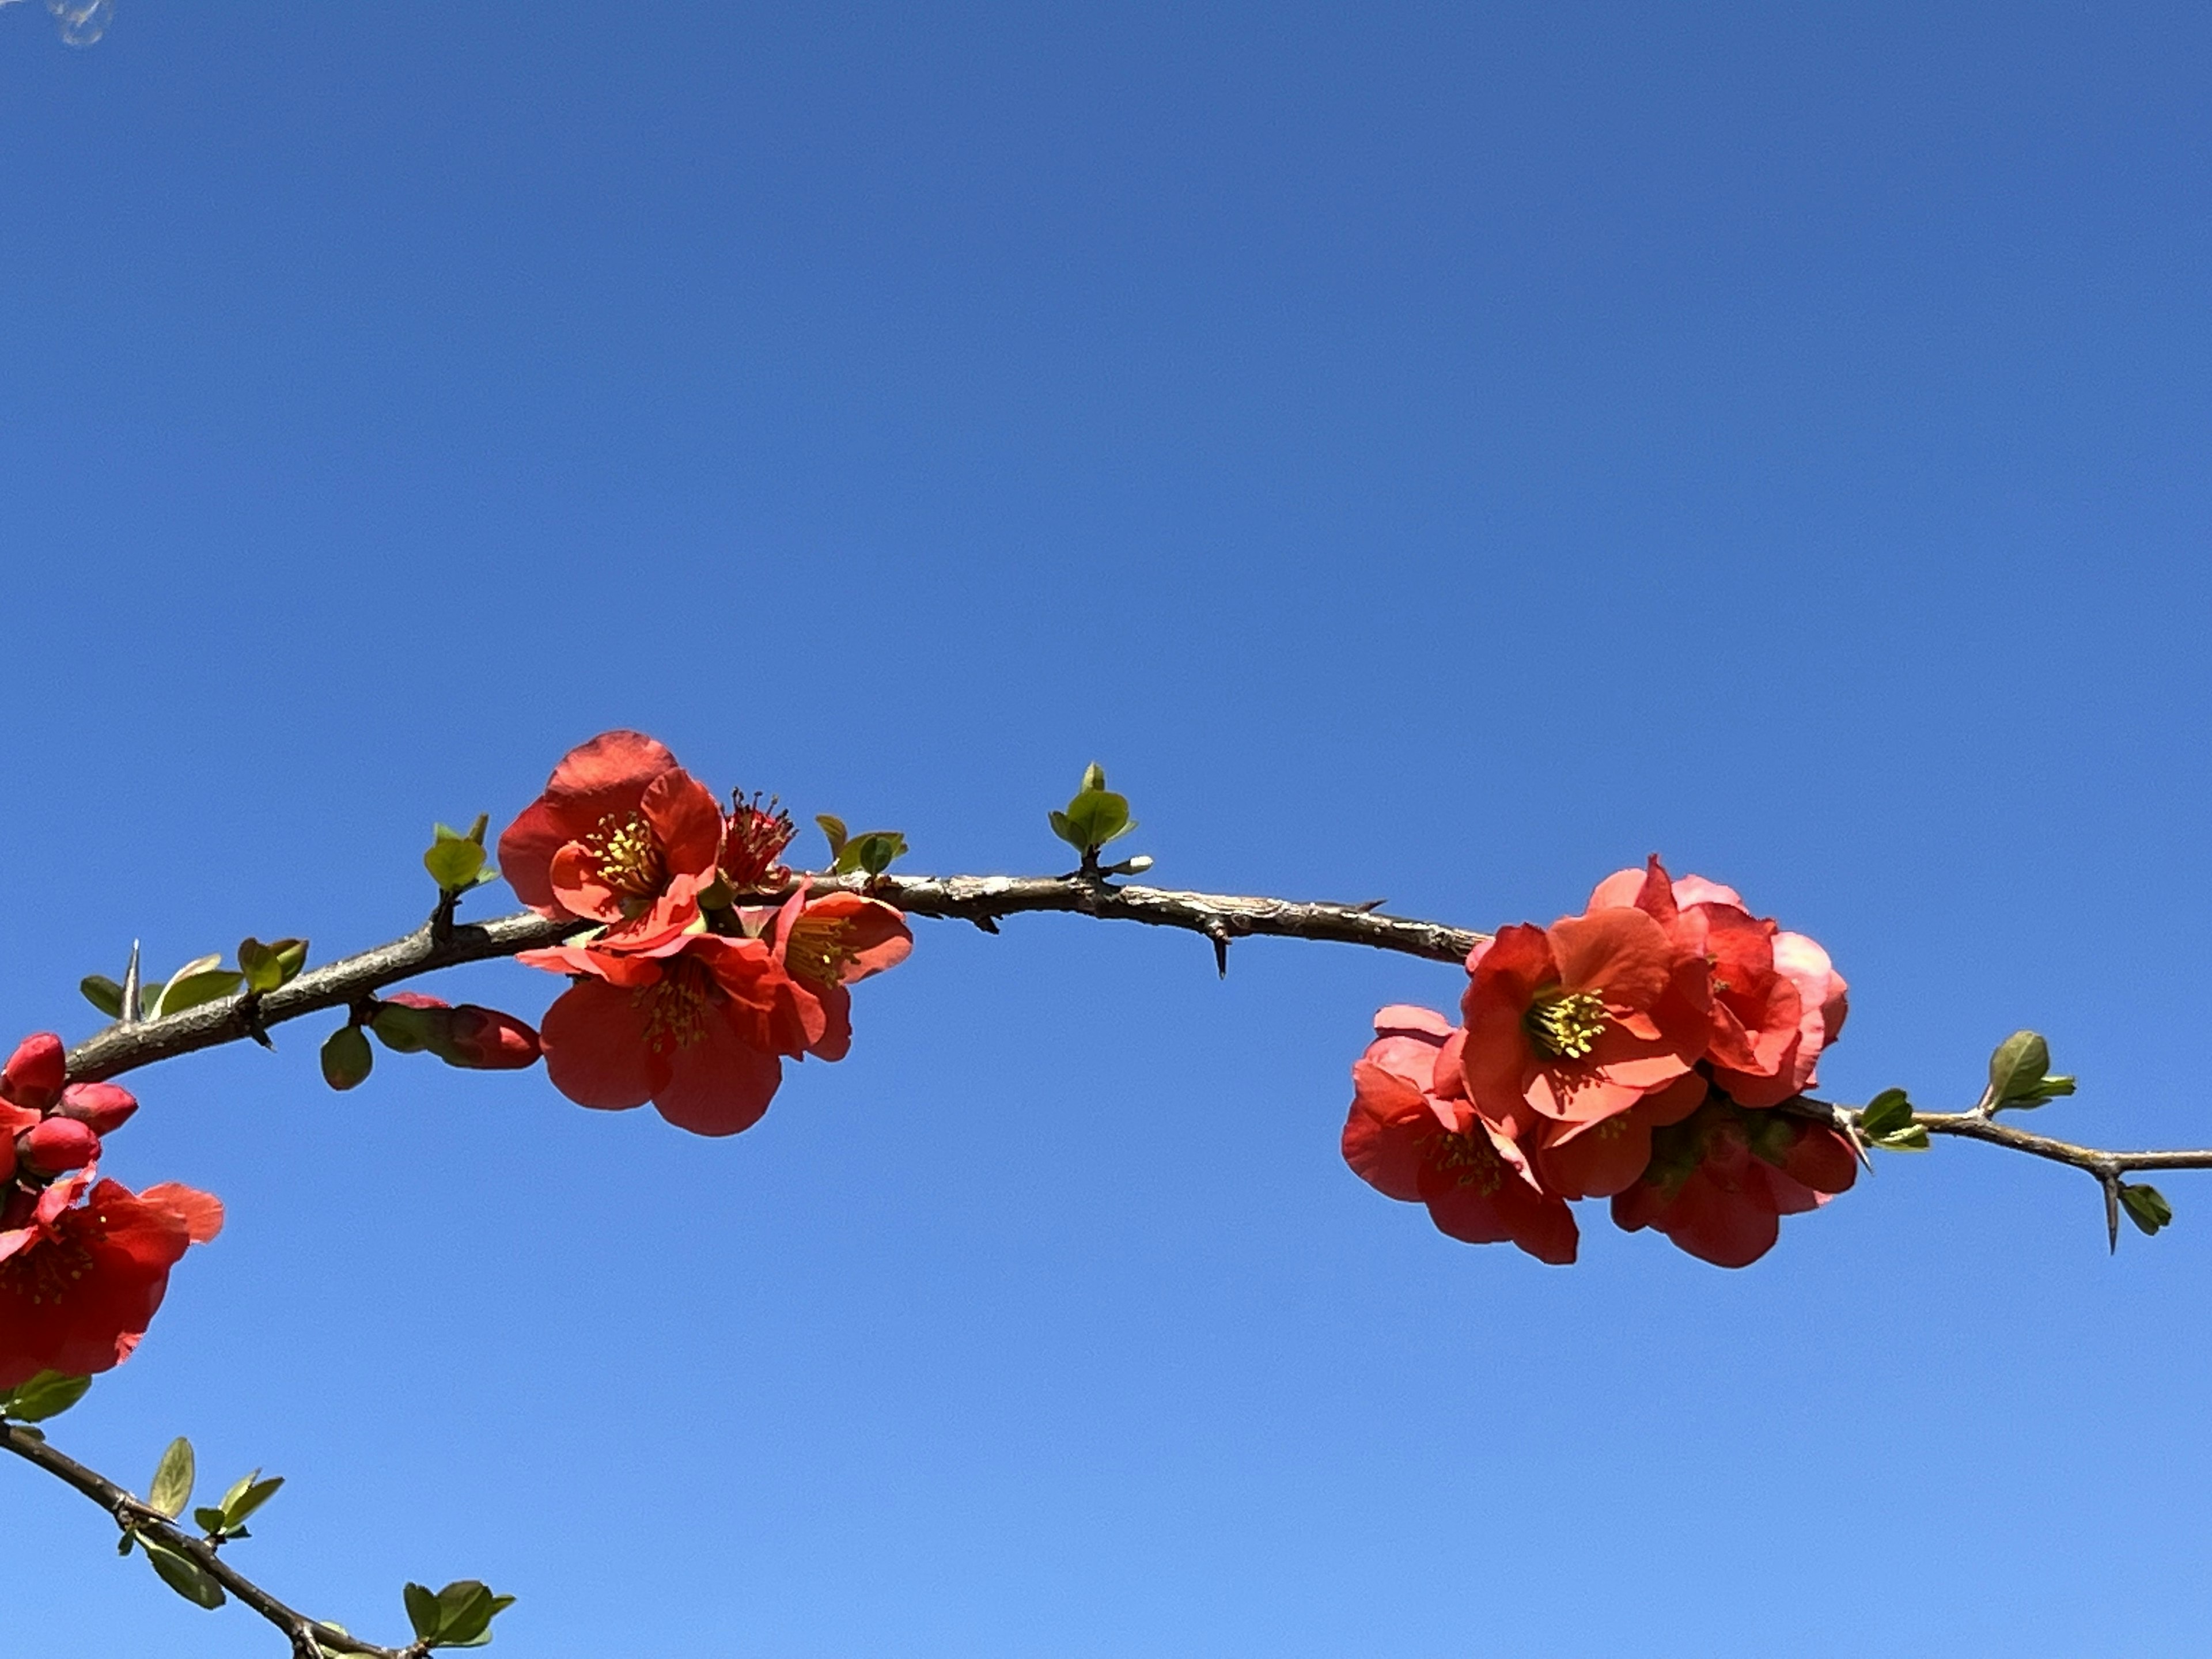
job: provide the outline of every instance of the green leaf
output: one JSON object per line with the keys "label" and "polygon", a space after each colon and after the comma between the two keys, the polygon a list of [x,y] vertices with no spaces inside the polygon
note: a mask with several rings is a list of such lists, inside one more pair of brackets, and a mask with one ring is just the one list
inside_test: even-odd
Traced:
{"label": "green leaf", "polygon": [[1103,792],[1106,788],[1106,775],[1099,764],[1094,761],[1086,767],[1079,787],[1080,792],[1086,793]]}
{"label": "green leaf", "polygon": [[177,1593],[204,1608],[211,1610],[222,1605],[226,1598],[222,1586],[195,1560],[151,1537],[142,1535],[139,1540],[156,1573]]}
{"label": "green leaf", "polygon": [[307,940],[289,938],[265,944],[250,936],[238,946],[237,959],[247,988],[259,993],[271,992],[297,975],[304,963],[307,945]]}
{"label": "green leaf", "polygon": [[169,1444],[160,1461],[149,1490],[149,1501],[151,1507],[172,1520],[181,1514],[190,1498],[196,1478],[196,1460],[190,1440],[179,1436]]}
{"label": "green leaf", "polygon": [[229,1490],[222,1500],[226,1528],[234,1530],[269,1501],[284,1484],[283,1476],[258,1479],[260,1471],[257,1470]]}
{"label": "green leaf", "polygon": [[1048,812],[1049,822],[1055,836],[1079,850],[1084,850],[1084,844],[1068,816],[1056,809]]}
{"label": "green leaf", "polygon": [[823,832],[828,842],[833,866],[842,855],[848,838],[848,830],[842,819],[829,814],[817,814],[815,820]]}
{"label": "green leaf", "polygon": [[1931,1143],[1928,1130],[1924,1127],[1915,1124],[1875,1139],[1873,1144],[1889,1151],[1905,1152],[1920,1152],[1929,1150]]}
{"label": "green leaf", "polygon": [[365,1033],[358,1027],[349,1024],[333,1031],[322,1046],[319,1055],[321,1071],[328,1085],[337,1091],[349,1090],[366,1079],[373,1070],[374,1054]]}
{"label": "green leaf", "polygon": [[488,1635],[489,1623],[496,1610],[495,1596],[487,1585],[479,1581],[464,1580],[449,1584],[439,1592],[441,1619],[439,1639],[441,1645],[471,1645]]}
{"label": "green leaf", "polygon": [[410,1582],[404,1586],[404,1597],[408,1616],[415,1635],[419,1640],[432,1640],[438,1635],[441,1621],[439,1595],[425,1586]]}
{"label": "green leaf", "polygon": [[1101,847],[1138,827],[1129,813],[1129,804],[1122,795],[1102,789],[1085,789],[1071,799],[1064,813],[1054,817],[1054,829],[1065,840],[1085,853]]}
{"label": "green leaf", "polygon": [[1913,1123],[1913,1109],[1905,1091],[1893,1088],[1878,1093],[1862,1110],[1859,1120],[1860,1131],[1870,1140],[1878,1140]]}
{"label": "green leaf", "polygon": [[2006,1103],[2030,1094],[2046,1075],[2051,1060],[2045,1038],[2035,1032],[2022,1030],[2005,1039],[1992,1054],[1989,1071],[1990,1098],[1996,1103]]}
{"label": "green leaf", "polygon": [[2169,1204],[2154,1187],[2145,1184],[2123,1184],[2120,1194],[2122,1203],[2131,1220],[2145,1235],[2154,1235],[2172,1222],[2172,1212]]}
{"label": "green leaf", "polygon": [[458,892],[475,884],[486,863],[486,851],[480,842],[458,835],[440,824],[437,838],[422,856],[422,864],[443,892]]}
{"label": "green leaf", "polygon": [[147,1012],[149,1018],[159,1018],[234,994],[245,981],[243,974],[222,968],[220,955],[208,955],[187,963],[169,977]]}
{"label": "green leaf", "polygon": [[118,1538],[117,1551],[118,1557],[127,1557],[132,1548],[139,1540],[139,1535],[135,1527],[125,1526]]}
{"label": "green leaf", "polygon": [[224,1511],[219,1507],[198,1506],[192,1511],[194,1522],[203,1532],[211,1535],[222,1533],[226,1529]]}
{"label": "green leaf", "polygon": [[85,976],[80,982],[80,990],[88,1002],[112,1019],[120,1019],[123,1008],[123,988],[118,982],[101,974]]}
{"label": "green leaf", "polygon": [[92,1384],[90,1376],[74,1376],[50,1370],[38,1373],[19,1386],[8,1398],[0,1415],[22,1422],[33,1423],[42,1421],[66,1412],[82,1398]]}
{"label": "green leaf", "polygon": [[905,837],[898,831],[871,830],[850,836],[844,843],[832,864],[833,872],[842,874],[861,870],[871,875],[880,875],[897,858],[908,850]]}

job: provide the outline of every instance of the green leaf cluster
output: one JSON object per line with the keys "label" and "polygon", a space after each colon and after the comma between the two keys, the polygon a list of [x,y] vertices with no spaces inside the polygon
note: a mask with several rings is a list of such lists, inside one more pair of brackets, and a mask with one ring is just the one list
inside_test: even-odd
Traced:
{"label": "green leaf cluster", "polygon": [[1138,828],[1127,798],[1107,788],[1103,769],[1095,762],[1085,769],[1079,788],[1063,811],[1052,811],[1048,816],[1054,834],[1090,860],[1102,847]]}
{"label": "green leaf cluster", "polygon": [[1991,1054],[1986,1102],[1990,1110],[2037,1108],[2054,1098],[2075,1093],[2076,1079],[2070,1075],[2048,1075],[2051,1058],[2047,1042],[2040,1034],[2024,1030],[2016,1032],[2002,1042]]}
{"label": "green leaf cluster", "polygon": [[492,1639],[491,1620],[515,1601],[514,1596],[496,1595],[478,1580],[458,1580],[434,1592],[420,1583],[408,1583],[404,1590],[404,1605],[417,1642],[428,1648],[463,1648],[485,1645]]}
{"label": "green leaf cluster", "polygon": [[[273,991],[298,975],[307,959],[308,941],[289,937],[266,943],[249,936],[238,946],[237,968],[225,967],[221,954],[209,954],[185,963],[160,984],[141,986],[137,1015],[142,1020],[159,1019],[246,990],[259,993]],[[124,985],[104,975],[90,975],[80,981],[80,991],[88,1001],[112,1020],[124,1018]]]}
{"label": "green leaf cluster", "polygon": [[479,814],[466,834],[440,823],[434,826],[434,842],[422,856],[422,863],[444,895],[457,896],[474,887],[497,879],[499,872],[487,861],[485,841],[489,821],[488,815]]}
{"label": "green leaf cluster", "polygon": [[864,872],[871,876],[882,875],[896,859],[910,850],[902,833],[892,830],[849,831],[842,820],[832,815],[820,814],[816,819],[830,845],[832,873]]}
{"label": "green leaf cluster", "polygon": [[265,943],[249,936],[238,947],[236,958],[247,990],[260,993],[272,992],[298,975],[305,963],[308,941],[291,937]]}
{"label": "green leaf cluster", "polygon": [[1931,1143],[1928,1130],[1915,1121],[1914,1109],[1905,1091],[1894,1088],[1881,1091],[1859,1112],[1858,1130],[1870,1145],[1891,1151],[1913,1152],[1928,1150]]}

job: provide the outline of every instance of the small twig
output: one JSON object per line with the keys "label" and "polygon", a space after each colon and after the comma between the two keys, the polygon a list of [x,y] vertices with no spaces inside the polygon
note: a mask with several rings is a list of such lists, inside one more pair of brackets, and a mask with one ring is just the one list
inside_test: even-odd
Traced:
{"label": "small twig", "polygon": [[403,1652],[364,1641],[300,1613],[240,1573],[204,1540],[179,1527],[115,1483],[52,1447],[42,1437],[15,1424],[0,1424],[0,1446],[51,1474],[106,1510],[120,1527],[149,1536],[175,1553],[189,1558],[234,1598],[286,1634],[298,1659],[322,1659],[322,1650],[369,1656],[369,1659],[402,1659]]}

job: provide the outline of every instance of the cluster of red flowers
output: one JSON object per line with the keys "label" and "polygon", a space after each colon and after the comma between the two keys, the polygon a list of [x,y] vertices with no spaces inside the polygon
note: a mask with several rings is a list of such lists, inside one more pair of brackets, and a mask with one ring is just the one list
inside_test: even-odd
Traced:
{"label": "cluster of red flowers", "polygon": [[575,942],[523,954],[519,960],[575,979],[547,1012],[538,1033],[550,1079],[565,1096],[585,1106],[620,1110],[651,1103],[668,1121],[702,1135],[731,1135],[758,1121],[779,1085],[784,1058],[842,1059],[851,1043],[848,986],[905,959],[911,934],[899,911],[876,900],[842,891],[811,898],[804,881],[777,905],[742,904],[747,894],[790,881],[778,860],[793,835],[788,815],[738,797],[728,811],[654,739],[620,730],[593,738],[563,758],[542,795],[501,836],[498,864],[523,901],[544,915],[597,924]]}
{"label": "cluster of red flowers", "polygon": [[164,1297],[170,1269],[192,1243],[212,1240],[222,1224],[222,1206],[211,1195],[174,1183],[161,1183],[137,1194],[96,1174],[102,1141],[137,1109],[134,1097],[112,1083],[68,1084],[64,1051],[58,1036],[44,1032],[23,1040],[0,1071],[0,1389],[11,1389],[45,1370],[80,1376],[112,1369],[132,1352]]}
{"label": "cluster of red flowers", "polygon": [[1655,856],[1645,870],[1622,870],[1599,884],[1584,912],[1544,927],[1510,926],[1469,953],[1461,1025],[1420,1007],[1386,1007],[1376,1016],[1377,1037],[1353,1068],[1355,1097],[1342,1142],[1351,1168],[1387,1196],[1425,1203],[1439,1230],[1471,1243],[1509,1241],[1547,1263],[1572,1262],[1579,1237],[1568,1200],[1608,1197],[1619,1226],[1657,1229],[1686,1251],[1723,1267],[1747,1266],[1777,1242],[1780,1216],[1813,1209],[1852,1185],[1856,1149],[1832,1127],[1775,1109],[1813,1084],[1818,1058],[1839,1034],[1847,1010],[1845,982],[1815,942],[1750,915],[1735,890],[1693,876],[1673,881]]}

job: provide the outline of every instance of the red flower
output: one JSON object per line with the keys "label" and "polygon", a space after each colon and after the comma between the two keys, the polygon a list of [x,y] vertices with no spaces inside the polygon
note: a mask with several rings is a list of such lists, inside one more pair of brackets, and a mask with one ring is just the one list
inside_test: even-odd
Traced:
{"label": "red flower", "polygon": [[1468,1094],[1486,1121],[1526,1143],[1543,1119],[1583,1124],[1628,1111],[1649,1092],[1680,1079],[1705,1050],[1708,989],[1705,964],[1677,950],[1666,928],[1641,909],[1609,905],[1557,921],[1547,929],[1525,924],[1508,927],[1468,957],[1470,982],[1462,1003],[1466,1031],[1461,1059]]}
{"label": "red flower", "polygon": [[1609,1197],[1635,1184],[1650,1163],[1654,1131],[1686,1119],[1705,1100],[1709,1086],[1704,1076],[1693,1071],[1649,1093],[1623,1112],[1598,1120],[1550,1125],[1534,1158],[1535,1170],[1546,1187],[1568,1199]]}
{"label": "red flower", "polygon": [[1818,1055],[1840,1030],[1846,1008],[1844,984],[1819,945],[1803,935],[1782,933],[1772,919],[1753,919],[1735,890],[1693,875],[1672,882],[1655,854],[1644,871],[1624,870],[1607,878],[1592,895],[1592,906],[1631,903],[1668,927],[1680,950],[1705,960],[1711,981],[1707,1059],[1718,1085],[1738,1103],[1756,1108],[1777,1105],[1812,1085]]}
{"label": "red flower", "polygon": [[1742,1267],[1765,1254],[1778,1238],[1779,1216],[1813,1210],[1853,1185],[1857,1168],[1853,1149],[1840,1133],[1813,1121],[1780,1113],[1747,1110],[1716,1098],[1686,1121],[1655,1136],[1651,1164],[1641,1181],[1613,1198],[1613,1218],[1625,1231],[1652,1226],[1692,1255],[1724,1267]]}
{"label": "red flower", "polygon": [[777,861],[795,835],[792,818],[772,798],[764,807],[757,794],[749,799],[736,796],[726,822],[720,866],[723,881],[740,894],[787,878],[789,872]]}
{"label": "red flower", "polygon": [[22,1040],[0,1070],[0,1101],[43,1114],[60,1095],[66,1081],[66,1054],[59,1036],[52,1032],[37,1033]]}
{"label": "red flower", "polygon": [[1565,1202],[1540,1187],[1516,1140],[1483,1121],[1463,1097],[1449,1045],[1456,1031],[1443,1016],[1416,1007],[1400,1006],[1384,1008],[1376,1016],[1376,1039],[1353,1067],[1355,1097],[1342,1139],[1344,1156],[1353,1171],[1388,1197],[1425,1203],[1438,1230],[1468,1243],[1512,1242],[1523,1251],[1555,1266],[1574,1261],[1579,1233]]}
{"label": "red flower", "polygon": [[169,1182],[137,1194],[88,1170],[46,1188],[28,1212],[0,1235],[0,1388],[11,1388],[45,1370],[80,1376],[109,1370],[131,1354],[164,1297],[170,1269],[190,1244],[212,1239],[222,1225],[222,1206],[213,1196]]}
{"label": "red flower", "polygon": [[781,1082],[781,1057],[842,1058],[851,1042],[848,984],[902,961],[911,948],[911,935],[898,912],[876,901],[839,893],[807,903],[802,890],[777,911],[760,917],[763,935],[733,938],[711,933],[687,933],[647,951],[608,951],[596,944],[526,952],[519,959],[531,965],[583,976],[548,1009],[540,1033],[550,1077],[563,1094],[587,1107],[626,1110],[650,1101],[669,1122],[704,1135],[738,1133],[760,1120]]}
{"label": "red flower", "polygon": [[680,767],[665,746],[639,733],[616,730],[574,748],[556,767],[544,793],[507,829],[499,842],[499,866],[523,902],[544,914],[598,921],[611,930],[599,943],[608,950],[653,942],[690,924],[698,915],[697,894],[714,879],[723,829],[722,815],[712,795]]}

